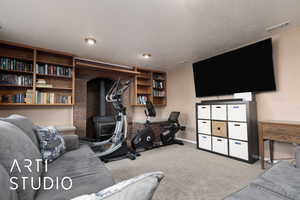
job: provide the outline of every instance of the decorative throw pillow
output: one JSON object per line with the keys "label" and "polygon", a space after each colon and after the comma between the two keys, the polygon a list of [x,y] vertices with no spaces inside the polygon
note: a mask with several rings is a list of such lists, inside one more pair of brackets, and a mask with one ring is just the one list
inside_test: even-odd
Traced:
{"label": "decorative throw pillow", "polygon": [[151,200],[155,191],[157,188],[160,182],[164,176],[162,172],[154,172],[150,173],[147,173],[121,182],[105,189],[97,193],[88,195],[84,195],[71,199],[74,200],[136,200]]}
{"label": "decorative throw pillow", "polygon": [[36,128],[35,130],[39,139],[40,145],[40,151],[42,155],[43,161],[48,160],[49,163],[53,161],[62,155],[66,150],[64,139],[56,128],[52,126],[41,128]]}

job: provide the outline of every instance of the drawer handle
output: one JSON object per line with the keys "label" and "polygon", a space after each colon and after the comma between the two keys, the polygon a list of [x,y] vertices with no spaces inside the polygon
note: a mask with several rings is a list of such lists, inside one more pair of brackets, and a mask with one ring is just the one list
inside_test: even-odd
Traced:
{"label": "drawer handle", "polygon": [[206,109],[208,107],[201,107],[202,109]]}
{"label": "drawer handle", "polygon": [[206,124],[208,122],[203,122],[201,123]]}
{"label": "drawer handle", "polygon": [[216,108],[222,108],[220,106],[216,106]]}
{"label": "drawer handle", "polygon": [[202,136],[202,138],[206,139],[207,137],[206,136]]}
{"label": "drawer handle", "polygon": [[235,142],[235,144],[240,145],[242,144],[239,142]]}
{"label": "drawer handle", "polygon": [[234,126],[240,126],[240,124],[234,124]]}
{"label": "drawer handle", "polygon": [[240,107],[238,106],[233,106],[233,108],[237,109],[238,108]]}
{"label": "drawer handle", "polygon": [[221,130],[221,128],[219,127],[216,129]]}
{"label": "drawer handle", "polygon": [[221,139],[217,139],[217,141],[222,142],[222,140]]}

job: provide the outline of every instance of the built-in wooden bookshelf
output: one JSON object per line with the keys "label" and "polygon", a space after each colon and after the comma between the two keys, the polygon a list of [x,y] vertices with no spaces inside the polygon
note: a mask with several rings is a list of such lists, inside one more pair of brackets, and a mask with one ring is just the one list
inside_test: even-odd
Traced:
{"label": "built-in wooden bookshelf", "polygon": [[135,71],[139,72],[139,73],[135,78],[133,83],[132,92],[131,104],[134,106],[144,106],[145,103],[147,99],[148,99],[153,102],[154,105],[159,106],[164,106],[167,104],[166,87],[166,72],[141,68],[135,68]]}
{"label": "built-in wooden bookshelf", "polygon": [[74,104],[74,89],[75,83],[74,60],[74,55],[67,53],[20,44],[4,41],[0,41],[0,106],[70,106]]}

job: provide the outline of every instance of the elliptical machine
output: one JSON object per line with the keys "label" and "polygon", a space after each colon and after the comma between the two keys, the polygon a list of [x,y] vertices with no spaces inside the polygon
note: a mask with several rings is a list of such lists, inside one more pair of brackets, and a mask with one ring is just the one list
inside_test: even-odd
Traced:
{"label": "elliptical machine", "polygon": [[106,101],[112,103],[114,108],[116,112],[116,125],[112,137],[104,141],[98,142],[88,142],[88,143],[92,149],[97,149],[96,156],[105,162],[116,160],[120,158],[124,158],[126,157],[132,160],[136,159],[136,154],[130,151],[127,145],[127,125],[126,107],[123,106],[122,101],[122,97],[125,91],[128,89],[131,82],[130,80],[123,82],[119,79],[120,80],[116,81],[110,89],[106,96]]}
{"label": "elliptical machine", "polygon": [[171,112],[169,117],[167,121],[161,123],[161,127],[163,130],[160,134],[160,140],[161,140],[160,144],[154,144],[154,138],[155,136],[153,130],[150,125],[150,117],[154,117],[156,116],[156,112],[154,107],[151,101],[147,99],[145,113],[147,118],[146,119],[145,127],[141,130],[137,131],[139,132],[132,138],[131,145],[134,151],[138,151],[140,149],[147,150],[160,147],[167,145],[175,144],[184,145],[183,141],[178,140],[175,138],[176,134],[179,130],[185,130],[185,127],[180,125],[179,121],[178,120],[180,113],[181,112]]}

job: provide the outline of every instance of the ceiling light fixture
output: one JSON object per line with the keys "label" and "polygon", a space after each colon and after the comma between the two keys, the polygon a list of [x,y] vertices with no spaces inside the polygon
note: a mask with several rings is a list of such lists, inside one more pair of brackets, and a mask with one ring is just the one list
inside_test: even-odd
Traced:
{"label": "ceiling light fixture", "polygon": [[279,29],[283,28],[289,25],[290,23],[290,21],[287,21],[282,23],[266,28],[267,33],[268,32],[271,32],[276,30]]}
{"label": "ceiling light fixture", "polygon": [[149,59],[152,55],[148,53],[143,53],[142,55],[145,59]]}
{"label": "ceiling light fixture", "polygon": [[95,39],[91,37],[87,37],[86,39],[85,37],[85,42],[90,46],[92,46],[96,44],[96,39]]}

